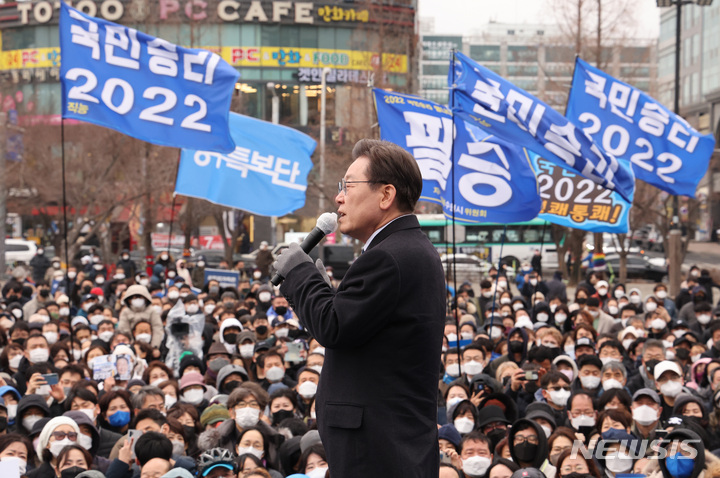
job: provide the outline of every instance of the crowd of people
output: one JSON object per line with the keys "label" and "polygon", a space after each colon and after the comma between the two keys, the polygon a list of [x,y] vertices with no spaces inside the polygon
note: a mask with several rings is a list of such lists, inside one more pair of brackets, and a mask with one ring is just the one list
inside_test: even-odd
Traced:
{"label": "crowd of people", "polygon": [[[269,282],[269,267],[241,274],[237,287],[224,287],[163,251],[150,275],[138,268],[124,251],[117,264],[105,265],[95,253],[63,270],[56,261],[38,260],[29,268],[17,267],[2,288],[0,330],[0,462],[13,462],[25,477],[157,478],[162,477],[315,478],[331,476],[317,426],[314,400],[322,375],[325,348],[309,335],[285,298]],[[570,298],[560,273],[545,281],[537,264],[523,266],[515,279],[493,268],[475,291],[470,283],[449,291],[441,361],[438,365],[438,448],[441,478],[508,478],[512,477],[583,478],[635,473],[659,478],[701,478],[720,475],[720,314],[713,301],[713,283],[707,272],[692,267],[678,296],[670,298],[666,284],[656,284],[650,296],[621,284],[608,284],[601,272],[590,272]],[[397,337],[399,347],[413,337]]]}
{"label": "crowd of people", "polygon": [[708,271],[692,267],[676,298],[669,297],[667,284],[656,283],[650,295],[618,283],[610,285],[599,271],[591,271],[570,297],[559,272],[547,281],[527,263],[515,281],[493,268],[476,295],[470,284],[463,284],[451,298],[452,314],[447,317],[443,350],[444,375],[439,382],[441,477],[504,478],[526,476],[555,478],[606,477],[628,474],[658,478],[693,478],[720,475],[720,311],[712,299],[715,285]]}

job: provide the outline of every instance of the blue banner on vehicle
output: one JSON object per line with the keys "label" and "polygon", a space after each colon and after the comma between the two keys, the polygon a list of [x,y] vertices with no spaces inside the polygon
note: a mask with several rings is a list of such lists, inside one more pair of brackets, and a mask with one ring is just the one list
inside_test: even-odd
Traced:
{"label": "blue banner on vehicle", "polygon": [[317,143],[310,136],[293,129],[231,112],[229,120],[232,138],[237,146],[233,152],[226,154],[211,151],[183,149],[178,170],[175,193],[205,199],[212,202],[266,216],[282,216],[304,207],[307,187],[307,176],[313,166],[311,156]]}
{"label": "blue banner on vehicle", "polygon": [[629,201],[633,195],[635,178],[630,167],[621,163],[613,156],[602,152],[589,136],[549,106],[461,53],[455,53],[454,68],[449,68],[448,83],[453,90],[450,94],[454,97],[453,114],[470,117],[481,124],[488,133],[511,143],[525,147],[542,155],[546,159],[585,177],[606,188],[615,190]]}
{"label": "blue banner on vehicle", "polygon": [[234,149],[228,126],[229,107],[235,84],[239,76],[238,72],[218,55],[206,50],[184,48],[125,26],[87,15],[61,2],[60,41],[62,56],[60,75],[62,90],[62,116],[101,125],[142,140],[161,145],[228,152]]}
{"label": "blue banner on vehicle", "polygon": [[702,135],[690,126],[685,119],[673,113],[664,106],[642,91],[615,78],[577,58],[567,113],[568,119],[583,128],[603,151],[618,158],[624,158],[631,162],[636,177],[674,195],[683,195],[694,197],[699,182],[707,171],[715,142],[712,135]]}

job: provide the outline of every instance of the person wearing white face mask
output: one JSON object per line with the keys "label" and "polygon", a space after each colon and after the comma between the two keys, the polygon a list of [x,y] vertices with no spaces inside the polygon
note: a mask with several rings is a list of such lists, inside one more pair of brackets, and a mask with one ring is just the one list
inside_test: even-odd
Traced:
{"label": "person wearing white face mask", "polygon": [[164,329],[159,312],[150,306],[152,299],[146,287],[139,285],[132,285],[126,291],[122,299],[122,303],[126,306],[121,310],[117,328],[118,331],[130,335],[138,323],[142,321],[149,323],[152,328],[150,345],[155,348],[159,347],[164,336]]}
{"label": "person wearing white face mask", "polygon": [[180,381],[179,388],[181,401],[195,406],[201,409],[201,405],[208,403],[204,398],[204,394],[207,388],[204,382],[204,378],[199,372],[185,372]]}
{"label": "person wearing white face mask", "polygon": [[633,420],[632,434],[641,439],[647,439],[652,440],[656,438],[656,433],[657,426],[660,420],[661,408],[661,400],[659,396],[655,391],[648,388],[642,388],[634,393],[631,408]]}
{"label": "person wearing white face mask", "polygon": [[188,315],[195,315],[199,313],[204,313],[201,311],[200,304],[196,295],[194,294],[189,294],[182,298],[185,309]]}
{"label": "person wearing white face mask", "polygon": [[584,354],[577,359],[578,371],[578,380],[580,383],[582,390],[594,395],[598,392],[601,382],[601,371],[603,366],[601,360],[597,357],[591,354]]}
{"label": "person wearing white face mask", "polygon": [[47,339],[41,335],[29,336],[26,342],[25,358],[33,365],[48,362],[50,355],[49,345]]}
{"label": "person wearing white face mask", "polygon": [[[240,442],[239,438],[244,429],[251,427],[255,427],[265,435],[271,437],[278,433],[263,420],[264,411],[268,405],[268,394],[254,384],[244,384],[234,389],[228,397],[227,406],[231,418],[215,428],[204,432],[198,437],[198,443],[202,443],[204,448],[208,449],[220,446],[236,450],[236,445]],[[275,457],[277,450],[272,441],[264,451],[265,456]]]}
{"label": "person wearing white face mask", "polygon": [[474,430],[477,422],[477,408],[468,400],[462,400],[456,405],[451,414],[451,421],[457,430],[461,435],[465,435]]}
{"label": "person wearing white face mask", "polygon": [[672,319],[675,319],[677,315],[677,310],[676,305],[674,301],[668,297],[667,286],[664,284],[656,284],[653,290],[654,297],[658,300],[659,304],[665,308]]}
{"label": "person wearing white face mask", "polygon": [[602,334],[609,333],[615,323],[613,318],[602,310],[600,300],[595,296],[587,298],[586,307],[587,310],[593,318],[593,323],[591,324],[595,329],[599,335]]}
{"label": "person wearing white face mask", "polygon": [[51,466],[55,464],[57,457],[65,446],[78,444],[78,438],[80,431],[76,422],[70,418],[61,416],[51,419],[43,428],[39,436],[35,451],[42,464],[40,466],[35,476],[42,477],[48,476],[49,477],[56,476]]}
{"label": "person wearing white face mask", "polygon": [[625,385],[627,382],[627,371],[624,365],[618,361],[612,361],[604,364],[601,374],[602,386],[603,391],[614,389],[624,389]]}
{"label": "person wearing white face mask", "polygon": [[[706,332],[708,329],[708,324],[712,321],[713,317],[712,309],[710,304],[706,302],[701,302],[693,305],[693,309],[695,318],[697,323],[693,326],[696,332]],[[691,323],[692,316],[688,319],[688,324],[692,324]],[[684,315],[688,314],[681,314],[680,319],[682,320]]]}
{"label": "person wearing white face mask", "polygon": [[587,437],[594,428],[596,423],[597,416],[597,412],[594,407],[592,396],[585,392],[580,391],[574,394],[568,404],[567,418],[573,429]]}
{"label": "person wearing white face mask", "polygon": [[284,359],[278,352],[270,351],[264,355],[264,367],[263,367],[265,378],[259,383],[263,388],[267,390],[271,384],[278,383],[282,383],[291,388],[293,388],[298,384],[285,374],[285,368]]}
{"label": "person wearing white face mask", "polygon": [[541,395],[552,409],[556,416],[556,423],[558,418],[561,418],[565,411],[568,400],[571,395],[571,385],[570,381],[566,375],[560,372],[554,371],[550,371],[544,375],[540,381],[541,391]]}
{"label": "person wearing white face mask", "polygon": [[662,407],[661,420],[666,420],[672,415],[672,411],[677,397],[684,391],[684,382],[682,370],[676,362],[668,360],[664,360],[656,365],[654,371],[655,382],[660,394],[662,401]]}
{"label": "person wearing white face mask", "polygon": [[321,376],[314,370],[306,368],[298,374],[298,385],[296,386],[296,390],[301,400],[308,406],[317,393],[318,384]]}
{"label": "person wearing white face mask", "polygon": [[472,478],[481,477],[485,475],[492,462],[493,456],[490,446],[491,446],[490,440],[479,432],[474,432],[465,437],[461,443],[460,457],[462,461],[462,469],[465,476]]}
{"label": "person wearing white face mask", "polygon": [[485,361],[485,352],[481,347],[471,344],[464,348],[462,352],[462,367],[468,381],[471,381],[473,377],[479,375],[483,372]]}
{"label": "person wearing white face mask", "polygon": [[642,294],[640,290],[636,288],[633,288],[628,291],[629,302],[637,308],[638,308],[642,311]]}
{"label": "person wearing white face mask", "polygon": [[326,455],[324,448],[319,442],[308,447],[301,446],[302,452],[299,462],[299,468],[304,474],[310,478],[325,478],[328,470],[328,465]]}

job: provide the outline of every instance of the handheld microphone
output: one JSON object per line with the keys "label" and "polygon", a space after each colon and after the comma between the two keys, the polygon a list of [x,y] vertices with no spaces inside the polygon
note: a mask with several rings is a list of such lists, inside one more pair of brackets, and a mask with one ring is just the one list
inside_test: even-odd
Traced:
{"label": "handheld microphone", "polygon": [[[327,213],[327,212],[320,215],[317,221],[316,226],[305,238],[300,245],[301,249],[307,254],[318,245],[325,236],[335,231],[337,227],[337,213]],[[272,277],[271,282],[274,286],[278,286],[284,279],[278,272]]]}

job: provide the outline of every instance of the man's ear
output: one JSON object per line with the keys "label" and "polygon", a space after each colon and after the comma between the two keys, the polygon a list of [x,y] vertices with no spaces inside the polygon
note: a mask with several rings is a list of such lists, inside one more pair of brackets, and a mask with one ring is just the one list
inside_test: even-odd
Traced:
{"label": "man's ear", "polygon": [[380,204],[380,209],[387,211],[395,204],[395,200],[397,193],[395,186],[391,184],[382,185],[382,198]]}

